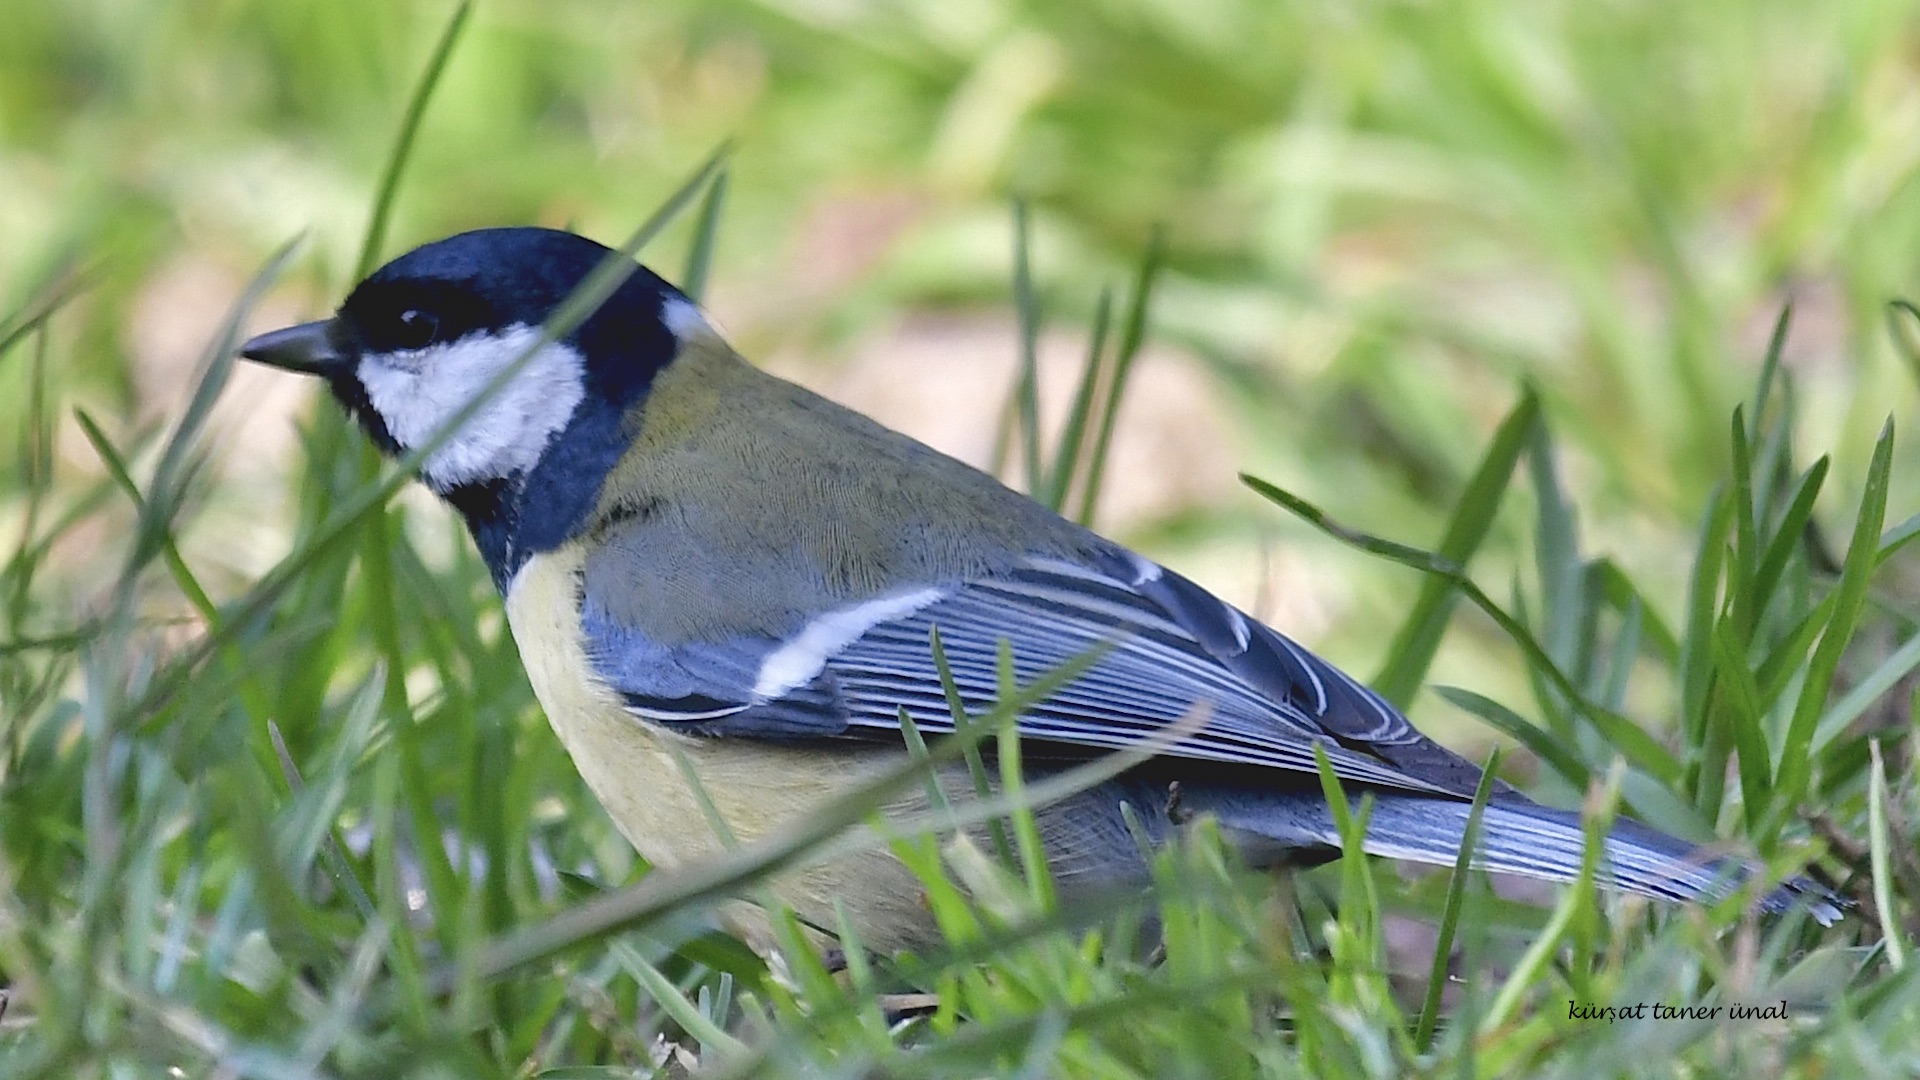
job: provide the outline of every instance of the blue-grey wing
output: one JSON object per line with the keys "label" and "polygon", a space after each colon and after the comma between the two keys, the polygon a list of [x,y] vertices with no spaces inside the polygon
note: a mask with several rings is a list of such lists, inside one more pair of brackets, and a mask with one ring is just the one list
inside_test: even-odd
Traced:
{"label": "blue-grey wing", "polygon": [[1038,753],[1078,754],[1133,746],[1186,717],[1198,702],[1208,705],[1204,724],[1163,749],[1169,756],[1314,774],[1317,744],[1343,779],[1407,790],[1470,796],[1480,771],[1423,736],[1378,696],[1292,642],[1156,564],[1117,548],[1082,561],[1030,557],[998,575],[898,591],[821,614],[783,635],[661,646],[585,600],[583,625],[593,666],[641,719],[705,735],[791,739],[835,737],[898,741],[902,706],[924,731],[951,731],[951,715],[929,643],[936,626],[956,688],[970,709],[982,710],[996,698],[1001,644],[1009,646],[1022,685],[1099,646],[1105,649],[1084,673],[1020,719],[1019,731]]}
{"label": "blue-grey wing", "polygon": [[[1481,776],[1480,768],[1421,734],[1402,713],[1369,688],[1291,640],[1214,597],[1193,582],[1124,549],[1113,549],[1096,559],[1108,573],[1130,581],[1133,588],[1191,634],[1200,647],[1266,700],[1286,702],[1308,723],[1346,745],[1361,747],[1409,774],[1471,797]],[[1495,792],[1511,791],[1505,784],[1495,781]]]}

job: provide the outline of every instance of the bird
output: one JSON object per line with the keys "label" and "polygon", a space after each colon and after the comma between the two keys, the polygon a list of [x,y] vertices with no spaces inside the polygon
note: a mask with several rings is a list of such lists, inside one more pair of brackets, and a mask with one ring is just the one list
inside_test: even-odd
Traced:
{"label": "bird", "polygon": [[[630,844],[655,867],[687,866],[796,821],[909,754],[900,714],[936,738],[955,724],[929,641],[937,630],[954,687],[973,709],[995,700],[1003,646],[1023,684],[1076,658],[1095,657],[1073,680],[1014,720],[1025,775],[1040,778],[1155,738],[1152,755],[1107,780],[1035,811],[1046,859],[1064,894],[1146,882],[1148,850],[1204,815],[1257,867],[1308,866],[1339,855],[1343,837],[1318,773],[1323,758],[1350,800],[1372,799],[1362,847],[1371,854],[1451,868],[1461,848],[1481,768],[1424,735],[1378,693],[1189,579],[1061,516],[983,472],[743,360],[686,294],[630,258],[569,231],[516,225],[463,232],[401,254],[354,287],[333,316],[252,337],[239,352],[259,364],[320,377],[377,448],[394,457],[424,449],[418,477],[462,518],[499,592],[534,694],[586,783]],[[830,927],[841,904],[868,948],[926,948],[939,941],[921,884],[893,854],[876,846],[785,873],[770,890],[803,917]],[[1604,838],[1596,880],[1611,889],[1668,901],[1710,901],[1735,891],[1760,868],[1620,817]],[[1540,804],[1497,780],[1486,803],[1474,866],[1558,883],[1577,879],[1586,841],[1580,814]],[[1800,907],[1826,925],[1844,902],[1815,882],[1795,877],[1759,899],[1766,912]],[[564,335],[545,332],[556,311],[603,264],[619,268],[618,285]]]}

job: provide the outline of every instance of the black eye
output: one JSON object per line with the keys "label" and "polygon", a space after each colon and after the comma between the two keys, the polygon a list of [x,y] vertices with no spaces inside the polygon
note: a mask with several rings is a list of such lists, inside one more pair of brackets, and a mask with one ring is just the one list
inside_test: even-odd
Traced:
{"label": "black eye", "polygon": [[417,349],[426,347],[436,340],[439,328],[438,318],[431,313],[417,309],[408,309],[399,314],[396,323],[395,341],[398,347],[405,349]]}

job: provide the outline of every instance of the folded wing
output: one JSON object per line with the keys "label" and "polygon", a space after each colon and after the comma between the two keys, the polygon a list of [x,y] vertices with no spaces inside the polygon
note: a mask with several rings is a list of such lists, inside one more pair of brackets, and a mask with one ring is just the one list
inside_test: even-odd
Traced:
{"label": "folded wing", "polygon": [[707,736],[788,739],[845,738],[898,742],[900,707],[926,732],[951,731],[951,716],[929,643],[936,627],[957,689],[970,710],[983,710],[996,698],[1001,644],[1011,649],[1016,677],[1024,684],[1097,647],[1106,649],[1085,673],[1020,719],[1019,730],[1032,755],[1078,755],[1133,746],[1186,717],[1198,702],[1209,706],[1204,725],[1162,750],[1169,756],[1283,770],[1313,784],[1317,744],[1344,781],[1460,798],[1471,795],[1480,770],[1424,737],[1384,700],[1311,653],[1171,572],[1120,548],[1083,562],[1031,557],[1001,574],[890,593],[822,614],[785,638],[748,637],[663,647],[587,603],[583,626],[595,668],[640,719]]}

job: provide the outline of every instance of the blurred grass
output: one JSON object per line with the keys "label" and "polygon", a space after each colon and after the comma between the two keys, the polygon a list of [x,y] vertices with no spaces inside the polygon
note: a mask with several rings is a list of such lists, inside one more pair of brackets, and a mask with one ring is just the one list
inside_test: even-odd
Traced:
{"label": "blurred grass", "polygon": [[[1155,336],[1213,369],[1225,401],[1188,419],[1196,440],[1229,445],[1230,461],[1325,502],[1337,517],[1409,523],[1409,535],[1437,534],[1514,377],[1533,377],[1593,511],[1583,527],[1669,591],[1682,585],[1664,560],[1728,458],[1719,420],[1746,389],[1766,326],[1789,294],[1803,312],[1789,364],[1801,372],[1802,421],[1848,483],[1862,477],[1885,404],[1912,401],[1913,385],[1884,331],[1884,303],[1912,292],[1920,106],[1910,11],[1892,2],[1671,5],[1190,3],[876,5],[787,2],[647,5],[501,0],[478,9],[451,59],[393,209],[395,247],[473,225],[532,219],[617,236],[684,163],[727,136],[739,144],[713,305],[744,349],[842,361],[904,313],[997,306],[1007,278],[1003,192],[1019,192],[1033,205],[1035,263],[1053,314],[1090,320],[1096,284],[1121,276],[1157,222],[1167,227]],[[331,303],[356,261],[370,181],[385,165],[399,110],[454,6],[444,3],[243,5],[101,2],[26,5],[0,46],[1,291],[19,298],[75,253],[112,268],[89,294],[60,390],[84,393],[99,415],[149,417],[172,402],[160,343],[216,319],[221,280],[236,288],[263,251],[304,230],[312,285],[280,301],[305,314]],[[1338,660],[1369,670],[1372,633],[1419,585],[1329,554],[1349,590],[1331,590],[1296,570],[1282,582]],[[1175,548],[1257,529],[1248,501],[1172,496],[1124,524]],[[20,364],[0,371],[0,421],[20,421]],[[1212,580],[1245,591],[1253,575],[1214,569]],[[207,290],[164,287],[198,267]]]}
{"label": "blurred grass", "polygon": [[[1895,2],[1267,4],[1246,0],[911,5],[490,0],[464,18],[448,3],[231,4],[100,0],[15,5],[0,43],[0,417],[1,596],[0,1076],[647,1076],[672,1043],[736,1075],[1490,1075],[1828,1074],[1920,1068],[1910,940],[1916,923],[1913,508],[1920,497],[1911,441],[1875,436],[1915,401],[1909,316],[1920,236],[1920,91],[1914,11]],[[1159,860],[1162,958],[1145,963],[1141,911],[1123,902],[1089,933],[1020,859],[908,843],[954,952],[853,967],[837,982],[803,954],[776,971],[706,924],[702,902],[598,946],[577,920],[662,891],[603,819],[533,707],[484,573],[448,516],[403,496],[329,410],[278,451],[287,409],[238,371],[221,416],[229,317],[270,324],[331,307],[360,264],[460,227],[530,220],[623,237],[716,142],[735,142],[725,188],[647,257],[695,281],[746,352],[797,351],[819,371],[871,344],[927,349],[916,320],[976,312],[1002,329],[1007,363],[978,382],[971,423],[988,432],[1004,399],[1029,489],[1181,566],[1277,528],[1300,566],[1277,583],[1323,626],[1284,625],[1445,724],[1422,683],[1459,683],[1444,698],[1523,744],[1514,772],[1565,805],[1616,779],[1620,804],[1689,837],[1728,837],[1788,867],[1821,840],[1862,909],[1830,932],[1718,910],[1651,914],[1567,889],[1549,911],[1436,877],[1407,882],[1355,860],[1299,883],[1298,915],[1203,836]],[[1209,373],[1213,404],[1175,422],[1356,551],[1286,525],[1253,497],[1175,499],[1119,520],[1117,442],[1157,407],[1134,372],[1154,352]],[[1567,996],[1598,1003],[1793,1000],[1791,1025],[1586,1024],[1557,1013]],[[1089,337],[1057,438],[1047,439],[1040,396],[1043,321]],[[280,244],[309,236],[259,315],[235,300]],[[876,995],[909,987],[941,994],[936,1014],[896,1032]],[[1389,946],[1404,919],[1439,922],[1456,955]],[[534,927],[551,933],[525,970],[487,962]],[[1022,270],[1010,300],[1009,192],[1025,199]],[[430,98],[413,96],[442,36],[455,44]]]}

